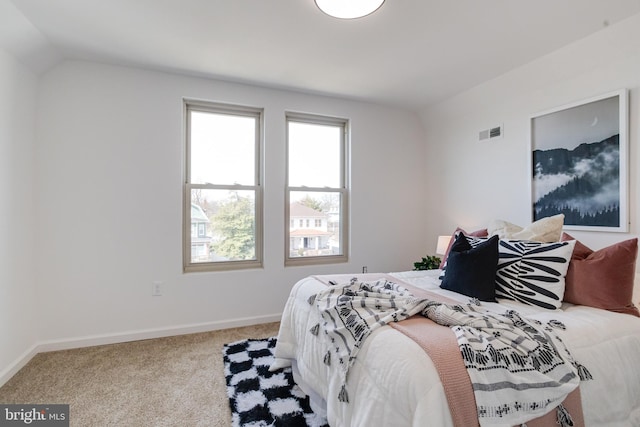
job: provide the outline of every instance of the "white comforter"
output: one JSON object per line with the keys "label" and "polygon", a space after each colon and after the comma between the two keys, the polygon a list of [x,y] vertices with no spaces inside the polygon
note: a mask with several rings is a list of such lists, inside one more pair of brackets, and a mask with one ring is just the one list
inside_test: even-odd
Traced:
{"label": "white comforter", "polygon": [[[325,341],[309,333],[310,328],[320,322],[318,313],[313,311],[306,299],[327,287],[314,278],[308,277],[298,282],[293,288],[285,307],[278,337],[275,368],[293,365],[297,381],[307,393],[314,397],[319,410],[325,410],[331,427],[414,426],[451,426],[452,422],[443,388],[433,363],[425,353],[414,341],[388,326],[377,329],[365,342],[349,374],[349,404],[339,402],[337,396],[341,383],[338,372],[324,364],[322,358],[326,352]],[[563,322],[567,327],[566,331],[557,331],[577,361],[584,365],[593,374],[593,380],[581,382],[581,392],[586,426],[640,426],[640,318],[582,306],[564,304],[562,309],[553,311],[539,309],[519,303],[501,300],[501,303],[482,303],[489,308],[501,312],[508,308],[517,310],[521,315],[543,321],[554,319]],[[420,288],[427,289],[464,303],[468,302],[468,297],[438,288],[439,270],[390,273],[393,277]]]}

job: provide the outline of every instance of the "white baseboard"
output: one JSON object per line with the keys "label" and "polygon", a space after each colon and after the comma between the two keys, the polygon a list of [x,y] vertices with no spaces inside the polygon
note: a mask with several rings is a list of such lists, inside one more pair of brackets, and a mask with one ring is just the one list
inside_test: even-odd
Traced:
{"label": "white baseboard", "polygon": [[38,353],[118,343],[196,333],[268,323],[280,321],[282,313],[269,315],[241,318],[229,320],[209,322],[172,327],[137,330],[120,333],[106,334],[64,339],[44,341],[35,344],[7,368],[0,372],[0,387],[4,384],[33,358]]}
{"label": "white baseboard", "polygon": [[6,368],[0,372],[0,387],[1,387],[29,362],[33,357],[39,353],[38,348],[38,344],[34,344],[11,364]]}
{"label": "white baseboard", "polygon": [[120,333],[96,335],[76,338],[46,341],[39,343],[38,352],[46,352],[93,346],[126,342],[148,339],[218,330],[274,322],[281,320],[281,314],[269,315],[243,318],[194,324],[172,327],[148,329],[131,331]]}

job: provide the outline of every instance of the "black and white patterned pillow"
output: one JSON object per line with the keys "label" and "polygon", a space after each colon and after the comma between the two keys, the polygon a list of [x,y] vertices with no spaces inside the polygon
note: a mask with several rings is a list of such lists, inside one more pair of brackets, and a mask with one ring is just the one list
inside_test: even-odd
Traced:
{"label": "black and white patterned pillow", "polygon": [[499,257],[496,278],[496,296],[548,309],[555,309],[560,308],[564,295],[566,274],[576,241],[545,243],[530,241],[501,239],[499,245]]}
{"label": "black and white patterned pillow", "polygon": [[[565,278],[575,243],[574,241],[548,243],[520,240],[501,239],[498,246],[499,256],[496,274],[496,297],[515,301],[548,309],[556,309],[560,307],[563,301],[565,286]],[[488,238],[465,236],[471,246],[475,247],[488,240]]]}

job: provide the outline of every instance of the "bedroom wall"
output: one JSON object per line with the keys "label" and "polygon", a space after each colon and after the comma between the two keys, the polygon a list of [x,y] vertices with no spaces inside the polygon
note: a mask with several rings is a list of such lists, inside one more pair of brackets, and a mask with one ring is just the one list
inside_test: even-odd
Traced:
{"label": "bedroom wall", "polygon": [[[211,329],[279,319],[291,286],[305,275],[339,272],[358,272],[366,264],[370,272],[407,270],[426,250],[423,239],[426,231],[423,164],[426,148],[418,114],[363,103],[143,70],[78,61],[66,61],[42,76],[38,103],[37,180],[38,244],[37,283],[42,300],[40,337],[44,349]],[[265,111],[265,269],[211,273],[183,274],[181,263],[181,235],[182,97],[263,107]],[[310,267],[284,268],[284,112],[288,110],[350,118],[352,122],[352,158],[351,255],[349,263]],[[151,283],[156,280],[163,281],[163,296],[151,297]]]}
{"label": "bedroom wall", "polygon": [[37,78],[32,72],[0,47],[0,325],[0,385],[13,374],[34,350],[37,337],[37,320],[38,300],[35,290],[34,260],[36,254],[34,232],[37,220],[34,209],[33,190],[33,163]]}
{"label": "bedroom wall", "polygon": [[[639,148],[640,118],[640,15],[636,15],[555,52],[422,111],[420,115],[424,125],[428,149],[426,162],[429,179],[439,181],[440,185],[433,189],[437,203],[429,204],[427,217],[433,220],[428,222],[427,237],[433,241],[438,234],[451,234],[457,225],[470,230],[486,226],[493,219],[499,218],[521,225],[530,224],[529,135],[529,120],[532,115],[560,106],[624,88],[629,89],[630,143],[629,159],[630,171],[630,233],[576,232],[570,233],[594,249],[636,236],[639,232],[640,213],[638,206],[640,152]],[[490,142],[478,142],[478,132],[499,124],[504,124],[504,137]]]}

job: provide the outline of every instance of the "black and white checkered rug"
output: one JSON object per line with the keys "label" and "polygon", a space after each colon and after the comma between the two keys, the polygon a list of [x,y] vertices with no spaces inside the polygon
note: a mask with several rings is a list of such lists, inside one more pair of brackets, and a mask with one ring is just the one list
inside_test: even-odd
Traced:
{"label": "black and white checkered rug", "polygon": [[227,389],[232,415],[233,427],[264,427],[268,426],[285,427],[309,426],[314,427],[328,426],[327,421],[313,412],[310,408],[308,398],[295,383],[290,368],[269,372],[269,368],[274,360],[273,351],[276,344],[276,337],[265,339],[253,339],[240,341],[224,345],[223,352]]}

